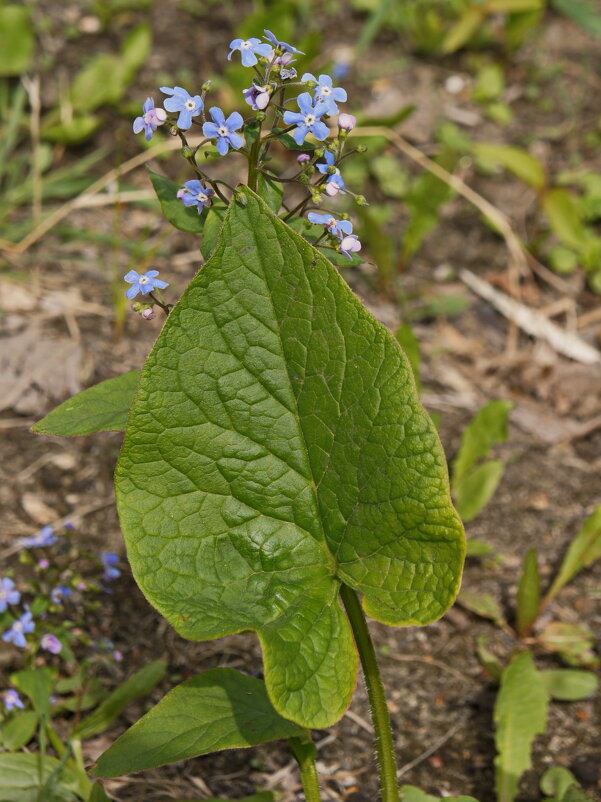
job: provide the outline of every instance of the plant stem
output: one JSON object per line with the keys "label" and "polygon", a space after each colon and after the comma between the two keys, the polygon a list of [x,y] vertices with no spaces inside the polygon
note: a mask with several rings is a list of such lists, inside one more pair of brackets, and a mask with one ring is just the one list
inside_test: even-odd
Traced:
{"label": "plant stem", "polygon": [[302,784],[306,802],[321,802],[321,798],[317,772],[315,762],[316,750],[314,744],[309,741],[304,741],[296,737],[290,737],[288,741],[289,746],[299,766]]}
{"label": "plant stem", "polygon": [[249,166],[247,183],[249,187],[253,192],[257,192],[258,186],[258,176],[259,172],[258,168],[259,160],[259,155],[262,142],[261,141],[261,127],[259,127],[256,138],[252,144],[248,156],[248,162]]}
{"label": "plant stem", "polygon": [[399,797],[396,773],[397,769],[396,764],[390,717],[382,681],[373,644],[362,607],[355,591],[342,583],[340,592],[353,632],[361,663],[367,688],[376,740],[376,748],[380,777],[382,802],[399,802]]}

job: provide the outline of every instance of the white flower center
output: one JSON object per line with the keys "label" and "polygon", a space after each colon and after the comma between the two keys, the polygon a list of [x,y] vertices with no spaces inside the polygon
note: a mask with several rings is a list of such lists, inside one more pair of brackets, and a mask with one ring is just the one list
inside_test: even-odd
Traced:
{"label": "white flower center", "polygon": [[22,622],[18,621],[17,621],[13,624],[13,628],[15,632],[22,632],[23,628],[23,626]]}
{"label": "white flower center", "polygon": [[186,109],[190,111],[194,111],[196,106],[195,101],[191,98],[187,99],[184,104],[185,109]]}
{"label": "white flower center", "polygon": [[253,43],[248,40],[246,40],[241,44],[240,48],[246,50],[251,49],[253,45],[251,44]]}
{"label": "white flower center", "polygon": [[331,88],[324,86],[325,87],[321,87],[319,94],[323,97],[328,97],[331,93]]}
{"label": "white flower center", "polygon": [[315,124],[316,120],[316,119],[315,115],[310,113],[305,116],[304,121],[305,125],[309,126],[309,127]]}
{"label": "white flower center", "polygon": [[206,203],[208,201],[208,197],[207,195],[203,193],[199,193],[196,197],[198,198],[196,199],[202,203]]}
{"label": "white flower center", "polygon": [[224,125],[220,125],[218,129],[218,135],[221,137],[226,137],[229,133],[228,127]]}
{"label": "white flower center", "polygon": [[3,600],[7,598],[7,591],[0,589],[0,600]]}
{"label": "white flower center", "polygon": [[333,217],[328,220],[327,225],[330,228],[335,228],[336,226],[336,221]]}
{"label": "white flower center", "polygon": [[141,285],[145,285],[148,284],[150,279],[146,276],[142,276],[139,280],[139,284]]}

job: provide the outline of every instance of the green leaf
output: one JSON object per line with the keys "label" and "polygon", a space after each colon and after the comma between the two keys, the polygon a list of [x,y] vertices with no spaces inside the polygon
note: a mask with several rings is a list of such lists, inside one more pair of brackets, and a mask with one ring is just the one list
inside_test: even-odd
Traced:
{"label": "green leaf", "polygon": [[462,589],[457,598],[457,603],[474,613],[480,616],[491,620],[501,628],[505,628],[507,625],[502,609],[497,601],[491,594],[485,593],[481,593]]}
{"label": "green leaf", "polygon": [[203,238],[200,247],[201,253],[205,260],[208,260],[217,245],[219,236],[224,220],[227,207],[221,202],[214,202],[209,209],[203,231]]}
{"label": "green leaf", "polygon": [[557,575],[547,594],[548,601],[555,597],[564,586],[582,569],[588,567],[601,557],[601,506],[596,508],[589,518],[585,521],[582,527],[570,545]]}
{"label": "green leaf", "polygon": [[460,447],[453,464],[452,476],[453,488],[455,489],[465,476],[477,463],[481,459],[487,457],[495,444],[503,443],[508,439],[507,426],[508,416],[513,407],[513,402],[502,400],[493,400],[479,410],[464,430]]}
{"label": "green leaf", "polygon": [[38,714],[33,711],[23,711],[15,714],[8,721],[4,722],[0,728],[0,742],[4,749],[16,751],[27,745],[34,735],[37,727],[38,719]]}
{"label": "green leaf", "polygon": [[277,214],[281,207],[283,195],[283,185],[279,182],[259,173],[258,180],[258,194],[267,204],[271,210]]}
{"label": "green leaf", "polygon": [[550,695],[554,699],[562,701],[579,701],[587,698],[596,692],[599,686],[599,679],[593,672],[589,671],[573,669],[542,670],[541,674]]}
{"label": "green leaf", "polygon": [[78,116],[71,120],[43,128],[42,133],[42,138],[48,141],[71,145],[76,145],[88,139],[100,125],[103,122],[101,116],[95,115]]}
{"label": "green leaf", "polygon": [[294,736],[309,737],[305,730],[281,717],[274,709],[267,695],[263,682],[231,669],[221,668],[208,671],[181,684],[168,693],[155,707],[132,726],[99,758],[93,772],[98,777],[113,777],[128,773],[152,768],[221,750],[251,746]]}
{"label": "green leaf", "polygon": [[59,771],[62,782],[55,787],[53,793],[44,796],[44,802],[75,802],[76,798],[71,791],[77,788],[77,780],[69,770],[60,764],[56,758],[45,755],[42,770],[40,774],[40,756],[35,753],[16,752],[0,754],[0,802],[39,802],[39,790],[55,771]]}
{"label": "green leaf", "polygon": [[442,53],[447,54],[452,53],[464,46],[476,32],[480,26],[483,20],[485,12],[484,7],[480,6],[470,6],[448,32],[442,44]]}
{"label": "green leaf", "polygon": [[538,566],[537,549],[530,549],[525,556],[522,573],[518,585],[516,602],[516,622],[518,635],[523,636],[528,632],[539,614],[540,604],[540,576]]}
{"label": "green leaf", "polygon": [[28,669],[17,672],[11,676],[11,681],[17,689],[24,693],[30,700],[37,714],[41,717],[50,718],[50,698],[53,692],[55,676],[55,672],[49,668],[45,668]]}
{"label": "green leaf", "polygon": [[558,11],[571,19],[583,28],[587,33],[601,36],[601,15],[590,0],[551,0],[551,5]]}
{"label": "green leaf", "polygon": [[166,670],[166,663],[161,660],[155,660],[145,666],[134,674],[111,693],[103,703],[80,723],[73,731],[73,735],[81,740],[85,740],[106,730],[131,701],[147,695],[162,679]]}
{"label": "green leaf", "polygon": [[572,785],[577,783],[576,779],[572,773],[566,768],[562,766],[553,766],[545,772],[540,781],[540,788],[541,792],[549,796],[556,797],[557,800],[561,800],[567,789]]}
{"label": "green leaf", "polygon": [[487,556],[494,553],[494,548],[490,545],[484,542],[474,538],[469,538],[467,541],[467,548],[466,557],[476,557]]}
{"label": "green leaf", "polygon": [[137,70],[145,64],[150,56],[152,44],[152,29],[149,23],[142,23],[135,28],[125,37],[122,47],[122,59],[129,74],[127,79],[131,79]]}
{"label": "green leaf", "polygon": [[367,614],[392,625],[425,624],[441,616],[456,596],[464,554],[464,534],[450,502],[444,458],[436,432],[417,397],[410,366],[391,334],[366,311],[330,263],[285,224],[251,190],[241,188],[247,204],[230,204],[214,256],[200,271],[172,311],[148,359],[130,416],[116,475],[117,506],[133,572],[145,595],[185,638],[202,640],[255,629],[263,646],[267,691],[278,713],[305,726],[326,727],[340,717],[353,693],[357,658],[348,623],[337,598],[341,581],[362,593]]}
{"label": "green leaf", "polygon": [[479,635],[476,640],[476,650],[479,661],[490,675],[492,679],[498,682],[501,678],[503,670],[503,666],[492,652],[488,649],[487,642],[487,637],[484,635]]}
{"label": "green leaf", "polygon": [[478,466],[469,472],[462,480],[455,492],[455,498],[457,509],[463,521],[468,522],[478,515],[494,495],[504,472],[504,464],[497,460],[491,460]]}
{"label": "green leaf", "polygon": [[400,794],[401,802],[438,802],[440,798],[429,794],[417,787],[409,785],[404,785],[399,788]]}
{"label": "green leaf", "polygon": [[121,431],[125,429],[130,408],[135,394],[141,371],[137,370],[128,372],[117,377],[103,381],[69,398],[32,427],[32,431],[39,434],[66,436],[84,435],[101,431]]}
{"label": "green leaf", "polygon": [[544,8],[545,4],[545,0],[486,0],[486,8],[489,13],[505,13],[510,14],[538,10]]}
{"label": "green leaf", "polygon": [[474,143],[473,148],[477,159],[483,163],[503,166],[523,181],[535,189],[541,190],[546,184],[546,174],[543,166],[538,159],[526,151],[515,147],[490,143]]}
{"label": "green leaf", "polygon": [[128,70],[124,60],[119,56],[108,53],[99,53],[91,58],[79,72],[76,76],[71,89],[71,102],[76,112],[85,115],[106,104],[113,104],[119,101],[123,95],[127,86]]}
{"label": "green leaf", "polygon": [[586,234],[577,197],[567,189],[555,188],[545,193],[542,198],[541,203],[543,209],[548,218],[551,229],[562,243],[580,252],[586,239]]}
{"label": "green leaf", "polygon": [[31,14],[30,9],[19,5],[2,5],[0,9],[0,77],[16,76],[28,70],[32,64],[35,46],[35,40],[33,28],[31,22]]}
{"label": "green leaf", "polygon": [[531,653],[526,651],[515,656],[503,672],[500,690],[495,704],[494,719],[496,728],[495,737],[497,756],[495,760],[496,778],[496,790],[498,802],[512,802],[517,794],[520,779],[523,773],[531,767],[531,748],[535,736],[544,732],[546,727],[548,703],[548,692],[540,674],[535,667]]}
{"label": "green leaf", "polygon": [[107,795],[100,783],[93,783],[92,788],[87,802],[111,802],[110,798]]}
{"label": "green leaf", "polygon": [[178,229],[187,233],[202,234],[207,215],[206,206],[200,215],[196,207],[185,207],[181,200],[177,199],[177,193],[180,188],[180,185],[150,170],[148,170],[155,191],[160,202],[162,211],[167,220]]}
{"label": "green leaf", "polygon": [[412,368],[413,373],[418,391],[421,389],[420,369],[421,367],[421,355],[419,345],[412,328],[409,323],[404,323],[395,331],[395,336],[405,353]]}
{"label": "green leaf", "polygon": [[551,622],[538,637],[540,644],[547,650],[559,653],[564,660],[570,665],[577,666],[597,667],[600,661],[593,651],[594,639],[593,635],[589,629],[582,625],[578,626],[561,622]]}

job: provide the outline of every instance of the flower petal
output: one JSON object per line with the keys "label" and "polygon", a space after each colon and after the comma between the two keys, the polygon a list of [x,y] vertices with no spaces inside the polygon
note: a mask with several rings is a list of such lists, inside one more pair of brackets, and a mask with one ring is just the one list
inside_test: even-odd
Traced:
{"label": "flower petal", "polygon": [[140,290],[140,288],[138,284],[134,284],[133,286],[127,289],[126,293],[126,297],[131,300],[131,299],[135,298],[138,293]]}
{"label": "flower petal", "polygon": [[243,119],[241,115],[235,110],[225,121],[225,125],[230,131],[234,131],[240,128],[243,124]]}
{"label": "flower petal", "polygon": [[321,74],[319,77],[319,85],[321,86],[332,87],[332,79],[329,75],[325,74]]}
{"label": "flower petal", "polygon": [[202,129],[204,136],[210,138],[214,138],[218,136],[218,125],[212,122],[205,122]]}
{"label": "flower petal", "polygon": [[329,130],[327,126],[323,122],[318,120],[311,128],[311,131],[314,137],[319,140],[325,140],[329,134]]}
{"label": "flower petal", "polygon": [[177,127],[183,130],[187,130],[191,127],[192,123],[192,113],[186,109],[181,109],[177,122]]}
{"label": "flower petal", "polygon": [[216,143],[216,147],[219,154],[223,156],[226,155],[229,149],[229,145],[228,141],[225,137],[219,136]]}
{"label": "flower petal", "polygon": [[298,145],[303,145],[304,141],[309,130],[306,125],[303,124],[298,127],[292,132],[292,136]]}
{"label": "flower petal", "polygon": [[129,283],[133,283],[137,281],[140,277],[137,271],[136,271],[132,269],[123,277],[125,281]]}
{"label": "flower petal", "polygon": [[217,107],[212,107],[208,110],[215,123],[219,126],[224,124],[225,120],[224,113],[221,108]]}
{"label": "flower petal", "polygon": [[244,143],[243,137],[239,134],[231,131],[227,138],[230,144],[233,149],[238,149],[242,147]]}
{"label": "flower petal", "polygon": [[286,124],[299,124],[303,123],[304,119],[304,115],[297,112],[293,112],[288,110],[284,112],[283,119]]}
{"label": "flower petal", "polygon": [[140,116],[136,118],[135,119],[133,123],[133,131],[135,134],[139,134],[143,129],[145,124],[144,121],[144,117]]}
{"label": "flower petal", "polygon": [[297,98],[297,102],[301,112],[305,115],[309,113],[313,112],[313,105],[311,95],[307,92],[302,92]]}
{"label": "flower petal", "polygon": [[167,111],[172,112],[180,111],[182,107],[182,103],[180,98],[174,97],[169,97],[164,102],[164,107]]}
{"label": "flower petal", "polygon": [[304,73],[301,78],[301,83],[305,83],[309,81],[318,82],[316,77],[313,74],[309,73]]}
{"label": "flower petal", "polygon": [[251,67],[257,64],[258,60],[254,53],[249,49],[241,50],[241,61],[243,66],[247,67]]}

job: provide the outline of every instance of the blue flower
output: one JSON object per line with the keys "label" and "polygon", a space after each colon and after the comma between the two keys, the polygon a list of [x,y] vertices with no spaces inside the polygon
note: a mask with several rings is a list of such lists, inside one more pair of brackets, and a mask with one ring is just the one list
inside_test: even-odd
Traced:
{"label": "blue flower", "polygon": [[324,213],[318,213],[310,212],[307,216],[310,222],[314,224],[326,226],[327,230],[342,240],[345,235],[349,235],[352,233],[353,227],[352,223],[348,220],[339,220],[335,218],[330,214]]}
{"label": "blue flower", "polygon": [[352,254],[361,250],[361,243],[357,235],[351,234],[342,238],[338,250],[350,259],[352,259]]}
{"label": "blue flower", "polygon": [[214,122],[206,122],[203,126],[203,132],[206,137],[213,139],[217,138],[216,147],[220,155],[225,155],[228,151],[230,146],[234,149],[239,149],[245,143],[241,135],[235,133],[243,124],[243,117],[237,112],[233,112],[226,120],[222,110],[218,107],[213,107],[209,110]]}
{"label": "blue flower", "polygon": [[163,289],[170,285],[166,282],[157,278],[159,271],[155,270],[148,271],[144,274],[139,274],[136,270],[131,270],[124,276],[124,280],[133,285],[126,292],[126,297],[131,300],[140,292],[145,296],[156,288]]}
{"label": "blue flower", "polygon": [[58,605],[62,604],[63,599],[71,596],[72,592],[71,588],[65,585],[59,585],[51,591],[50,597],[53,604]]}
{"label": "blue flower", "polygon": [[314,97],[316,101],[326,104],[327,108],[326,114],[331,115],[338,114],[339,110],[336,101],[344,103],[347,99],[347,92],[342,88],[332,86],[332,79],[329,75],[321,74],[318,79],[312,74],[306,73],[301,77],[301,82],[305,83],[311,81],[318,84],[315,88],[314,93]]}
{"label": "blue flower", "polygon": [[62,649],[62,644],[60,640],[54,635],[50,634],[45,634],[41,639],[40,643],[40,647],[45,650],[46,650],[55,655],[60,653]]}
{"label": "blue flower", "polygon": [[205,206],[208,207],[212,204],[211,197],[214,193],[213,189],[209,187],[205,187],[199,180],[190,180],[185,183],[183,188],[177,192],[177,196],[183,203],[187,207],[196,206],[199,214]]}
{"label": "blue flower", "polygon": [[324,155],[325,163],[321,162],[316,165],[318,170],[323,174],[327,174],[328,176],[326,183],[326,192],[329,196],[333,196],[340,192],[344,193],[345,182],[338,168],[336,168],[334,173],[329,172],[329,168],[334,167],[335,158],[333,153],[327,149]]}
{"label": "blue flower", "polygon": [[192,126],[192,118],[200,113],[204,107],[204,103],[199,95],[193,97],[183,88],[177,86],[173,88],[165,87],[161,87],[161,92],[171,96],[165,100],[164,106],[167,111],[174,112],[180,112],[176,125],[179,129],[186,130]]}
{"label": "blue flower", "polygon": [[133,132],[137,134],[144,130],[145,132],[145,138],[148,142],[152,138],[153,132],[167,120],[167,114],[163,108],[155,108],[153,98],[148,97],[143,105],[143,115],[136,117],[133,123]]}
{"label": "blue flower", "polygon": [[33,632],[35,628],[35,623],[33,622],[31,612],[26,611],[20,618],[13,622],[12,626],[2,635],[2,640],[8,643],[11,642],[16,646],[20,648],[26,648],[26,643],[25,634]]}
{"label": "blue flower", "polygon": [[18,708],[23,709],[24,705],[16,690],[12,689],[9,689],[2,694],[2,699],[5,709],[10,713],[15,707]]}
{"label": "blue flower", "polygon": [[279,49],[283,51],[291,53],[304,54],[304,52],[299,50],[291,45],[285,42],[278,40],[276,36],[270,31],[264,28],[264,38],[268,39],[275,50]]}
{"label": "blue flower", "polygon": [[57,539],[54,533],[53,527],[48,525],[43,527],[39,533],[33,536],[21,538],[18,544],[24,548],[30,548],[50,546],[54,544]]}
{"label": "blue flower", "polygon": [[271,46],[261,42],[259,38],[251,38],[246,40],[239,38],[233,40],[230,44],[231,49],[227,60],[231,60],[232,54],[238,49],[241,53],[241,61],[243,66],[248,67],[252,67],[258,63],[257,55],[264,57],[268,57],[271,52]]}
{"label": "blue flower", "polygon": [[270,97],[270,89],[269,85],[265,86],[259,86],[254,84],[249,88],[242,91],[246,102],[250,105],[253,110],[262,110],[266,108],[269,103]]}
{"label": "blue flower", "polygon": [[14,582],[9,578],[2,578],[0,581],[0,613],[4,613],[7,609],[8,605],[18,604],[20,600],[20,593],[15,588]]}
{"label": "blue flower", "polygon": [[[114,567],[119,562],[119,558],[117,554],[109,552],[101,552],[100,557],[104,569],[103,580],[108,581],[118,578],[121,574],[120,570]],[[193,183],[192,181],[187,183]]]}
{"label": "blue flower", "polygon": [[328,135],[328,128],[319,118],[326,113],[326,105],[322,103],[318,102],[314,106],[310,95],[307,91],[298,96],[297,101],[300,112],[285,111],[283,119],[286,124],[296,124],[297,128],[292,132],[292,136],[298,145],[302,145],[308,133],[312,133],[315,138],[319,140],[325,139]]}

